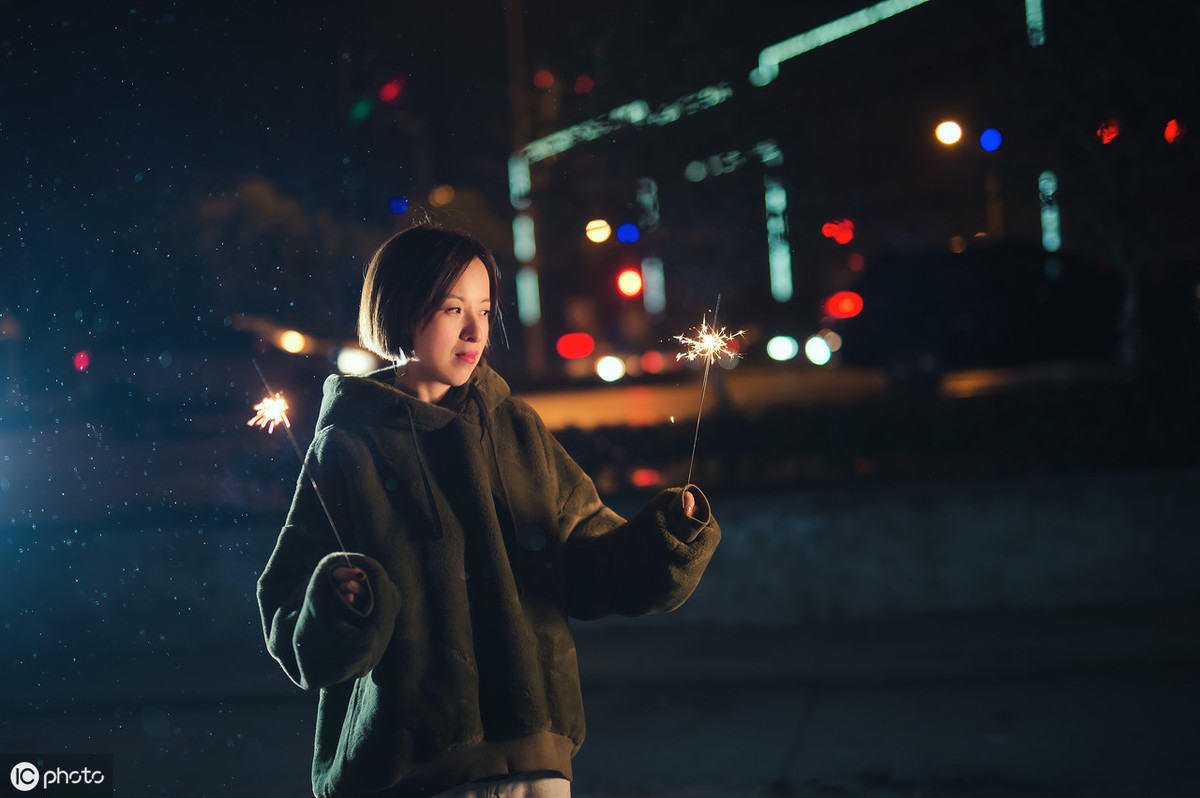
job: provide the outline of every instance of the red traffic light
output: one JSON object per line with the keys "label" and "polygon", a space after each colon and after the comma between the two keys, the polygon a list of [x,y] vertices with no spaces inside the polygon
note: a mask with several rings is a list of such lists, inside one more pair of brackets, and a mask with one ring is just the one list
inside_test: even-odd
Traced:
{"label": "red traffic light", "polygon": [[630,298],[638,296],[641,292],[643,288],[643,279],[639,269],[633,268],[625,268],[618,274],[617,281],[618,290],[622,296]]}
{"label": "red traffic light", "polygon": [[860,295],[851,291],[842,291],[834,294],[826,300],[824,307],[825,314],[832,317],[841,319],[850,318],[859,314],[863,308],[863,301]]}

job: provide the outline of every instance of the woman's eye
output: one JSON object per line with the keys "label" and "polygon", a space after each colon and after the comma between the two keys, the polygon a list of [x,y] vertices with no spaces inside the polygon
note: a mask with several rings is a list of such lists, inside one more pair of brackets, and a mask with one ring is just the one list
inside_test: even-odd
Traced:
{"label": "woman's eye", "polygon": [[450,313],[461,313],[461,308],[455,307],[445,308],[445,312]]}

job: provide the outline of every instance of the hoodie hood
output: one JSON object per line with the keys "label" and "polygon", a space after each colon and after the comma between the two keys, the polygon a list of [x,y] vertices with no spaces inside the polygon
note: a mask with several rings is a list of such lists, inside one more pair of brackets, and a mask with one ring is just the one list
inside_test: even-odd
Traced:
{"label": "hoodie hood", "polygon": [[390,366],[362,376],[331,375],[324,381],[322,402],[316,426],[318,430],[335,424],[350,426],[386,426],[427,431],[441,429],[460,416],[481,425],[487,422],[480,417],[481,413],[491,414],[510,394],[509,385],[482,359],[464,386],[450,389],[444,405],[434,405],[420,400],[395,385],[396,366]]}
{"label": "hoodie hood", "polygon": [[[322,404],[317,423],[317,433],[334,426],[348,428],[386,427],[408,431],[420,472],[433,525],[433,538],[443,537],[445,525],[436,501],[428,462],[421,439],[424,434],[444,429],[456,420],[466,421],[480,428],[480,435],[491,438],[493,454],[497,457],[489,417],[510,394],[507,384],[484,362],[480,362],[465,385],[451,388],[440,406],[422,401],[395,384],[396,366],[389,367],[361,376],[330,375],[325,381]],[[508,492],[502,475],[499,475],[501,493],[508,504]],[[512,532],[506,529],[506,540],[511,538]]]}

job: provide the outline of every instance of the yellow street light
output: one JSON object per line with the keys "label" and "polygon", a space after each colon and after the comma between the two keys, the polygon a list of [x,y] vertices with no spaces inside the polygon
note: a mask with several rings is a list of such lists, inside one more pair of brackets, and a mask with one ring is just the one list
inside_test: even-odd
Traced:
{"label": "yellow street light", "polygon": [[953,121],[944,121],[935,128],[935,136],[940,143],[947,145],[952,145],[958,143],[962,137],[962,129],[960,125]]}
{"label": "yellow street light", "polygon": [[611,235],[611,227],[607,221],[600,219],[587,222],[585,233],[588,239],[594,243],[602,243],[608,240]]}

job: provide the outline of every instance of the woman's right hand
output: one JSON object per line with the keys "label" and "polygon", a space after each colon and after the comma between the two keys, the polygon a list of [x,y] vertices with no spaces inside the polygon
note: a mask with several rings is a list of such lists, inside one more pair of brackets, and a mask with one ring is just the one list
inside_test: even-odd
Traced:
{"label": "woman's right hand", "polygon": [[338,566],[332,570],[332,575],[340,595],[349,606],[357,608],[366,601],[366,574],[362,569],[344,566]]}

